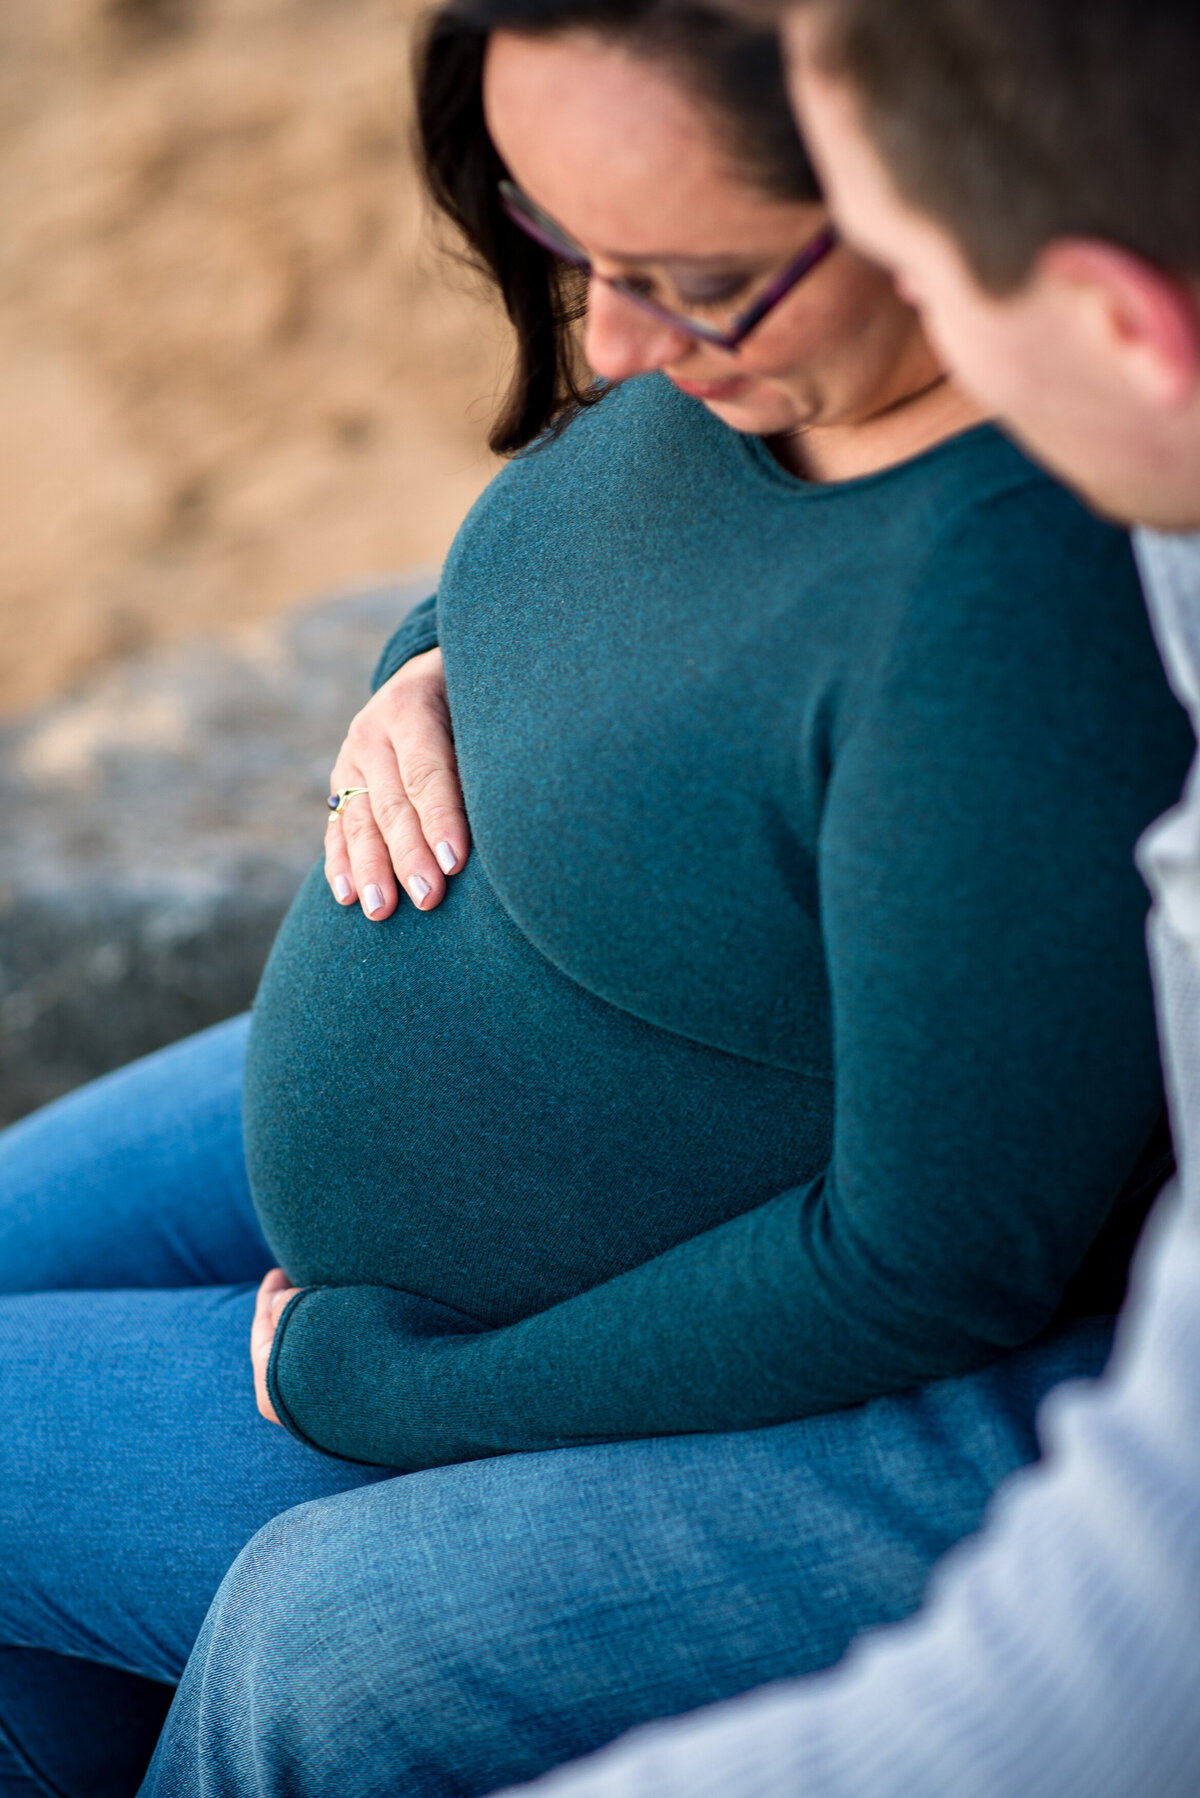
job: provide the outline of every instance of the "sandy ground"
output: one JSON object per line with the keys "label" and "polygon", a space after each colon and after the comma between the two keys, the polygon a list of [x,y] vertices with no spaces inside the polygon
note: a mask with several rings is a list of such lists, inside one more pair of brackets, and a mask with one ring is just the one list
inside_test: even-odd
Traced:
{"label": "sandy ground", "polygon": [[416,7],[407,0],[2,0],[0,37],[0,710],[13,711],[72,684],[102,661],[148,643],[260,617],[312,593],[438,559],[492,466],[482,441],[504,354],[504,328],[477,283],[433,241],[409,157],[408,41]]}

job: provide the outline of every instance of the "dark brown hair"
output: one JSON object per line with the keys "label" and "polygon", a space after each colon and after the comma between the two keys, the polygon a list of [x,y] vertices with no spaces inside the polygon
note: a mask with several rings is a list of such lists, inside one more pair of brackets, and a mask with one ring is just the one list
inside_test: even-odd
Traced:
{"label": "dark brown hair", "polygon": [[1167,271],[1200,271],[1200,0],[794,0],[815,13],[819,62],[857,91],[874,142],[904,196],[949,228],[980,282],[996,294],[1023,284],[1041,248],[1059,236],[1096,237],[1118,244]]}
{"label": "dark brown hair", "polygon": [[581,378],[572,327],[583,313],[586,296],[583,280],[532,242],[509,220],[499,203],[497,184],[506,172],[486,130],[481,84],[487,40],[496,29],[545,37],[576,29],[589,30],[663,64],[708,108],[736,166],[766,191],[786,199],[817,200],[821,194],[788,107],[777,38],[772,30],[748,26],[692,0],[451,0],[431,14],[418,45],[416,64],[419,151],[427,187],[436,205],[458,227],[474,258],[497,284],[517,337],[513,381],[490,435],[491,448],[502,453],[519,449],[604,395],[604,389]]}

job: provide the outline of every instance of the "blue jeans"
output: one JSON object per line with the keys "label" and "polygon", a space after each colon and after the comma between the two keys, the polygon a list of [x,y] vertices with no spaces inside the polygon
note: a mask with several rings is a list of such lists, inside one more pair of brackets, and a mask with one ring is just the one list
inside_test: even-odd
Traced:
{"label": "blue jeans", "polygon": [[[995,1484],[1034,1455],[1033,1411],[1050,1384],[1100,1370],[1108,1350],[1108,1326],[1082,1325],[973,1376],[837,1414],[762,1431],[635,1442],[500,1459],[400,1477],[316,1455],[256,1415],[246,1347],[255,1282],[271,1261],[251,1209],[240,1151],[239,1083],[245,1024],[236,1021],[151,1058],[51,1107],[0,1137],[0,1645],[0,1792],[114,1798],[135,1789],[138,1757],[161,1717],[162,1685],[183,1679],[144,1789],[147,1795],[473,1794],[535,1775],[649,1718],[693,1708],[765,1681],[829,1665],[861,1629],[911,1612],[936,1558],[977,1524]],[[88,1718],[63,1750],[63,1718]]]}
{"label": "blue jeans", "polygon": [[315,1455],[257,1416],[248,1367],[248,1331],[256,1284],[273,1260],[255,1221],[240,1146],[240,1093],[246,1022],[239,1019],[97,1082],[0,1134],[0,1645],[0,1798],[36,1792],[112,1798],[135,1791],[165,1713],[164,1682],[177,1682],[209,1603],[229,1565],[262,1524],[295,1503],[370,1483],[381,1474]]}

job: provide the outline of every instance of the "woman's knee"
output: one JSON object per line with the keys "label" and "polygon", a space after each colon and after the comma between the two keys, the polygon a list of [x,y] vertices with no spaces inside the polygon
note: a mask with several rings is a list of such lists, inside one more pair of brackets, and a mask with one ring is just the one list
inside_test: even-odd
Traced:
{"label": "woman's knee", "polygon": [[433,1768],[445,1730],[430,1727],[438,1716],[427,1700],[425,1674],[394,1606],[380,1606],[381,1567],[389,1562],[388,1594],[394,1597],[396,1561],[405,1561],[415,1575],[420,1557],[386,1532],[386,1520],[369,1502],[375,1487],[348,1497],[306,1503],[282,1514],[260,1529],[235,1560],[215,1597],[189,1664],[145,1791],[154,1798],[191,1790],[189,1770],[202,1764],[231,1793],[367,1789],[378,1776],[402,1790],[407,1768],[422,1763],[432,1781],[421,1790],[441,1790]]}
{"label": "woman's knee", "polygon": [[539,1714],[534,1670],[517,1651],[506,1660],[500,1638],[515,1595],[506,1593],[502,1554],[489,1583],[476,1556],[468,1552],[461,1575],[443,1558],[441,1531],[426,1540],[408,1505],[396,1502],[403,1478],[350,1495],[301,1505],[262,1527],[232,1565],[209,1611],[144,1791],[146,1798],[171,1798],[193,1790],[198,1767],[217,1789],[238,1795],[287,1792],[291,1798],[337,1790],[419,1791],[426,1798],[488,1789],[537,1773],[561,1755],[528,1741],[530,1713]]}

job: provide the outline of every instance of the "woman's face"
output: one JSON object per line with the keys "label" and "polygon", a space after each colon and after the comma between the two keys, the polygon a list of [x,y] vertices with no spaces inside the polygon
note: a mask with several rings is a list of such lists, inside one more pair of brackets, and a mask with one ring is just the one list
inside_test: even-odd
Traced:
{"label": "woman's face", "polygon": [[[827,221],[823,205],[777,199],[737,171],[708,111],[660,65],[581,31],[543,38],[498,31],[489,42],[483,97],[490,134],[512,178],[530,199],[587,252],[597,274],[653,279],[655,296],[709,318],[716,299],[729,315],[743,309]],[[767,436],[868,419],[913,390],[914,380],[928,377],[928,352],[914,313],[898,298],[889,277],[845,248],[837,248],[733,352],[705,343],[647,314],[601,280],[590,285],[584,348],[589,367],[613,382],[658,369],[735,429]]]}

